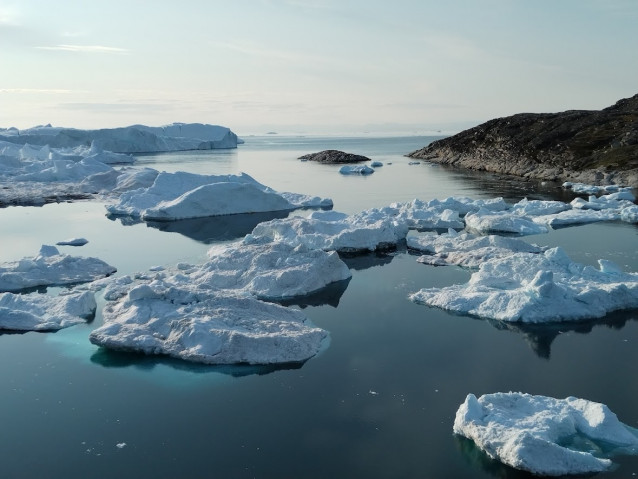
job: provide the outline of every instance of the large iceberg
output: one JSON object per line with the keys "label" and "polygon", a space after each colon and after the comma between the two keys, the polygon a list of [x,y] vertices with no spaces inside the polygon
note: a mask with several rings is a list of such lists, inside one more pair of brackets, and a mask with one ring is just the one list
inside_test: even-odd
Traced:
{"label": "large iceberg", "polygon": [[0,132],[0,140],[18,144],[47,145],[52,148],[65,148],[91,145],[93,143],[101,149],[119,153],[131,153],[194,150],[225,148],[236,148],[241,141],[230,129],[221,126],[195,123],[191,124],[181,123],[174,123],[160,127],[151,127],[143,125],[134,125],[120,128],[89,130],[70,128],[53,127],[49,125],[22,130],[9,129]]}
{"label": "large iceberg", "polygon": [[405,222],[394,218],[377,209],[371,209],[352,215],[348,215],[334,211],[314,211],[307,218],[295,217],[274,220],[257,225],[251,234],[247,235],[244,239],[245,244],[260,244],[272,242],[281,242],[294,246],[303,245],[311,249],[332,250],[346,253],[350,253],[388,249],[394,247],[407,236],[408,227]]}
{"label": "large iceberg", "polygon": [[44,294],[33,293],[29,294],[0,293],[0,330],[21,331],[54,331],[84,322],[95,313],[96,303],[93,292],[88,291],[77,293],[71,293],[55,297]]}
{"label": "large iceberg", "polygon": [[518,238],[504,237],[495,235],[483,236],[477,236],[465,233],[458,233],[454,230],[449,230],[448,233],[442,234],[430,233],[419,236],[411,236],[406,239],[408,248],[424,253],[417,261],[425,264],[436,265],[457,265],[469,268],[477,268],[487,260],[506,257],[518,252],[535,253],[541,253],[543,248],[528,243]]}
{"label": "large iceberg", "polygon": [[573,397],[562,399],[511,392],[482,395],[479,399],[470,393],[457,411],[453,429],[455,433],[470,439],[491,457],[515,468],[546,476],[595,473],[607,470],[613,465],[609,457],[613,454],[638,454],[638,435],[635,430],[620,422],[615,414],[602,404]]}
{"label": "large iceberg", "polygon": [[331,200],[290,193],[279,193],[260,183],[247,174],[235,175],[204,175],[182,172],[171,173],[161,172],[155,178],[151,186],[125,192],[121,195],[118,202],[106,206],[108,213],[112,215],[126,215],[141,218],[145,220],[161,220],[165,221],[201,217],[271,211],[282,211],[305,207],[332,206]]}
{"label": "large iceberg", "polygon": [[440,288],[426,288],[410,295],[410,299],[416,302],[445,309],[459,313],[506,321],[537,322],[551,322],[568,321],[602,317],[613,310],[638,308],[638,273],[623,273],[617,265],[605,260],[599,260],[600,269],[573,262],[561,248],[552,248],[541,254],[518,253],[484,262],[472,275],[468,283]]}
{"label": "large iceberg", "polygon": [[60,253],[57,248],[53,246],[43,245],[38,255],[32,258],[24,258],[18,261],[0,264],[0,291],[17,291],[38,286],[59,285],[87,282],[113,274],[117,270],[98,258],[73,256]]}
{"label": "large iceberg", "polygon": [[186,360],[211,364],[267,364],[305,361],[316,354],[329,333],[309,324],[305,316],[299,311],[248,297],[238,297],[213,291],[195,290],[187,286],[181,287],[160,280],[135,286],[123,297],[106,305],[104,309],[104,325],[91,332],[90,339],[92,343],[112,349],[164,355]]}

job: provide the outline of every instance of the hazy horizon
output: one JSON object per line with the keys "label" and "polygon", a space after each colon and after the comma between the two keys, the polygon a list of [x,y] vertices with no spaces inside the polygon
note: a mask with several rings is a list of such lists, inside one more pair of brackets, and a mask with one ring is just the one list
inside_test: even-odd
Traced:
{"label": "hazy horizon", "polygon": [[283,134],[449,134],[491,119],[522,112],[553,112],[571,109],[601,109],[638,92],[638,63],[631,60],[638,37],[638,3],[628,0],[577,0],[528,2],[500,0],[477,3],[466,1],[450,3],[423,1],[378,2],[317,0],[252,0],[243,2],[197,1],[181,4],[160,0],[152,3],[97,0],[80,6],[67,2],[47,2],[43,0],[0,1],[0,61],[4,70],[0,83],[0,127],[27,128],[42,124],[88,129],[125,126],[138,123],[156,126],[174,122],[220,124],[242,135],[276,133]]}

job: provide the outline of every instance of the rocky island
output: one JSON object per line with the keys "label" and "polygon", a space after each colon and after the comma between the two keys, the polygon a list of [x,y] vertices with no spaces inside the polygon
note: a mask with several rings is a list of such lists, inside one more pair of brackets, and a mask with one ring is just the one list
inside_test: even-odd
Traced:
{"label": "rocky island", "polygon": [[370,158],[360,155],[345,152],[338,150],[324,150],[319,152],[304,155],[298,158],[301,160],[308,161],[313,161],[326,164],[345,164],[371,161]]}
{"label": "rocky island", "polygon": [[442,164],[477,170],[545,180],[582,182],[592,184],[617,184],[638,187],[638,94],[630,98],[619,100],[615,105],[599,110],[573,110],[557,113],[522,113],[492,120],[447,138],[435,141],[423,148],[406,156]]}

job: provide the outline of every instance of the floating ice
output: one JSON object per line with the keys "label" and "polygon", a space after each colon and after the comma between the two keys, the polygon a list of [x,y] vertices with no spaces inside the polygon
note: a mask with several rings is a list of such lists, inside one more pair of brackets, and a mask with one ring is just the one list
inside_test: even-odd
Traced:
{"label": "floating ice", "polygon": [[473,440],[476,445],[491,457],[515,468],[541,475],[552,476],[593,473],[607,470],[613,464],[608,457],[617,453],[638,454],[638,436],[635,431],[619,421],[616,415],[605,405],[587,400],[570,397],[562,399],[511,392],[482,395],[479,399],[470,393],[457,411],[453,429],[455,433]]}
{"label": "floating ice", "polygon": [[477,268],[485,261],[509,256],[517,252],[540,253],[544,249],[516,238],[510,238],[492,235],[488,236],[476,236],[464,233],[460,234],[451,229],[448,233],[439,235],[431,233],[420,236],[412,236],[407,238],[407,247],[425,253],[427,253],[416,260],[422,263],[434,265],[457,265],[469,268]]}
{"label": "floating ice", "polygon": [[150,187],[124,192],[117,203],[106,206],[108,213],[115,215],[127,215],[150,220],[169,220],[244,213],[289,210],[301,207],[332,205],[330,200],[290,193],[280,194],[258,182],[248,175],[202,175],[184,172],[170,173],[163,172],[158,174]]}
{"label": "floating ice", "polygon": [[555,214],[571,209],[570,205],[560,201],[530,200],[525,198],[512,206],[511,211],[513,213],[522,216],[535,216]]}
{"label": "floating ice", "polygon": [[610,261],[599,260],[600,269],[572,262],[561,248],[552,248],[541,254],[521,253],[484,262],[466,284],[439,288],[423,289],[409,296],[413,301],[460,313],[506,321],[537,322],[549,322],[568,321],[602,317],[611,311],[638,308],[638,273],[624,273]]}
{"label": "floating ice", "polygon": [[383,165],[383,163],[379,161],[372,161],[370,164],[371,167],[375,168],[382,167]]}
{"label": "floating ice", "polygon": [[0,330],[27,331],[54,331],[84,322],[95,312],[96,304],[93,292],[86,291],[81,293],[74,293],[55,297],[44,294],[33,293],[29,294],[0,293]]}
{"label": "floating ice", "polygon": [[88,242],[89,241],[84,238],[71,238],[69,239],[57,242],[56,245],[61,245],[61,246],[65,245],[72,246],[82,246],[88,243]]}
{"label": "floating ice", "polygon": [[425,202],[418,199],[415,199],[410,202],[404,203],[393,203],[388,207],[381,209],[383,213],[393,217],[402,222],[406,222],[409,228],[422,230],[425,229],[433,229],[462,228],[466,225],[460,217],[458,212],[445,207],[441,204],[437,203],[431,205],[432,202]]}
{"label": "floating ice", "polygon": [[138,285],[117,301],[108,303],[104,309],[104,325],[90,333],[90,342],[110,349],[165,355],[186,360],[211,364],[267,364],[305,361],[316,354],[327,337],[327,331],[309,325],[305,316],[299,311],[247,297],[236,297],[215,292],[175,286],[158,280],[151,283]]}
{"label": "floating ice", "polygon": [[620,213],[614,210],[604,210],[600,211],[577,209],[572,209],[555,214],[543,216],[538,216],[533,218],[534,222],[541,225],[547,225],[553,227],[557,227],[598,222],[603,221],[612,221],[620,219]]}
{"label": "floating ice", "polygon": [[0,140],[21,144],[28,143],[34,145],[48,145],[53,148],[76,147],[94,142],[101,148],[108,151],[122,153],[151,152],[225,148],[234,148],[242,141],[229,129],[218,125],[174,123],[161,127],[151,127],[143,125],[134,125],[127,127],[109,129],[89,130],[43,126],[22,130],[16,133],[5,130],[0,134]]}
{"label": "floating ice", "polygon": [[544,225],[536,223],[533,220],[509,211],[501,212],[490,211],[483,208],[476,212],[467,214],[464,218],[466,226],[469,230],[485,233],[493,232],[506,233],[513,233],[521,235],[529,235],[547,233],[548,229]]}
{"label": "floating ice", "polygon": [[346,175],[368,175],[374,173],[374,169],[366,165],[344,165],[339,169],[339,173]]}
{"label": "floating ice", "polygon": [[354,215],[348,215],[333,211],[314,211],[307,218],[295,217],[274,220],[257,225],[251,234],[247,235],[244,239],[245,244],[261,244],[271,242],[282,242],[293,246],[304,245],[311,249],[333,250],[343,252],[355,252],[381,250],[393,247],[399,242],[405,239],[408,231],[407,224],[403,221],[393,218],[378,209],[370,209]]}
{"label": "floating ice", "polygon": [[92,281],[101,277],[114,273],[116,269],[98,258],[73,256],[61,253],[53,246],[43,245],[38,255],[32,258],[24,258],[18,261],[0,264],[0,291],[16,291],[39,286],[68,284]]}

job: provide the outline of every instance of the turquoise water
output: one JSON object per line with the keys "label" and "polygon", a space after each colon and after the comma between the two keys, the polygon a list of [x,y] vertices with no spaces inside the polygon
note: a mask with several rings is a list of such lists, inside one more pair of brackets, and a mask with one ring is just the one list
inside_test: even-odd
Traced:
{"label": "turquoise water", "polygon": [[[638,361],[638,312],[617,312],[602,320],[581,324],[524,328],[465,317],[411,303],[406,296],[419,288],[465,282],[470,274],[458,268],[431,267],[416,262],[416,257],[401,249],[390,254],[345,258],[353,273],[352,279],[304,301],[303,311],[314,323],[330,332],[330,347],[304,364],[286,368],[232,367],[217,368],[101,350],[88,342],[88,333],[102,321],[99,313],[93,322],[51,334],[5,334],[0,336],[0,375],[3,385],[0,413],[4,433],[0,438],[0,477],[121,478],[218,477],[222,478],[353,477],[382,478],[529,477],[489,460],[470,443],[451,434],[454,414],[468,393],[480,394],[511,390],[558,397],[575,396],[606,403],[624,423],[638,427],[637,384],[634,368]],[[481,174],[468,174],[423,164],[411,166],[403,154],[425,145],[431,138],[374,139],[249,137],[237,150],[140,156],[140,164],[170,171],[182,169],[202,173],[248,173],[275,189],[333,197],[335,209],[349,213],[397,201],[453,196],[570,199],[557,185],[517,181]],[[61,247],[64,252],[100,257],[118,268],[120,274],[144,270],[153,265],[203,261],[209,245],[241,236],[263,217],[220,218],[170,225],[127,224],[106,218],[103,205],[91,201],[31,208],[15,207],[0,210],[0,262],[34,255],[43,243],[50,244],[76,235],[90,240],[83,248]],[[560,245],[577,261],[595,265],[598,258],[610,259],[628,270],[638,271],[638,227],[611,222],[563,229],[525,239],[542,245]],[[337,173],[338,167],[299,162],[298,155],[329,148],[344,149],[387,163],[370,177],[343,177]],[[637,457],[619,458],[620,468],[599,477],[629,477],[638,471]]]}

